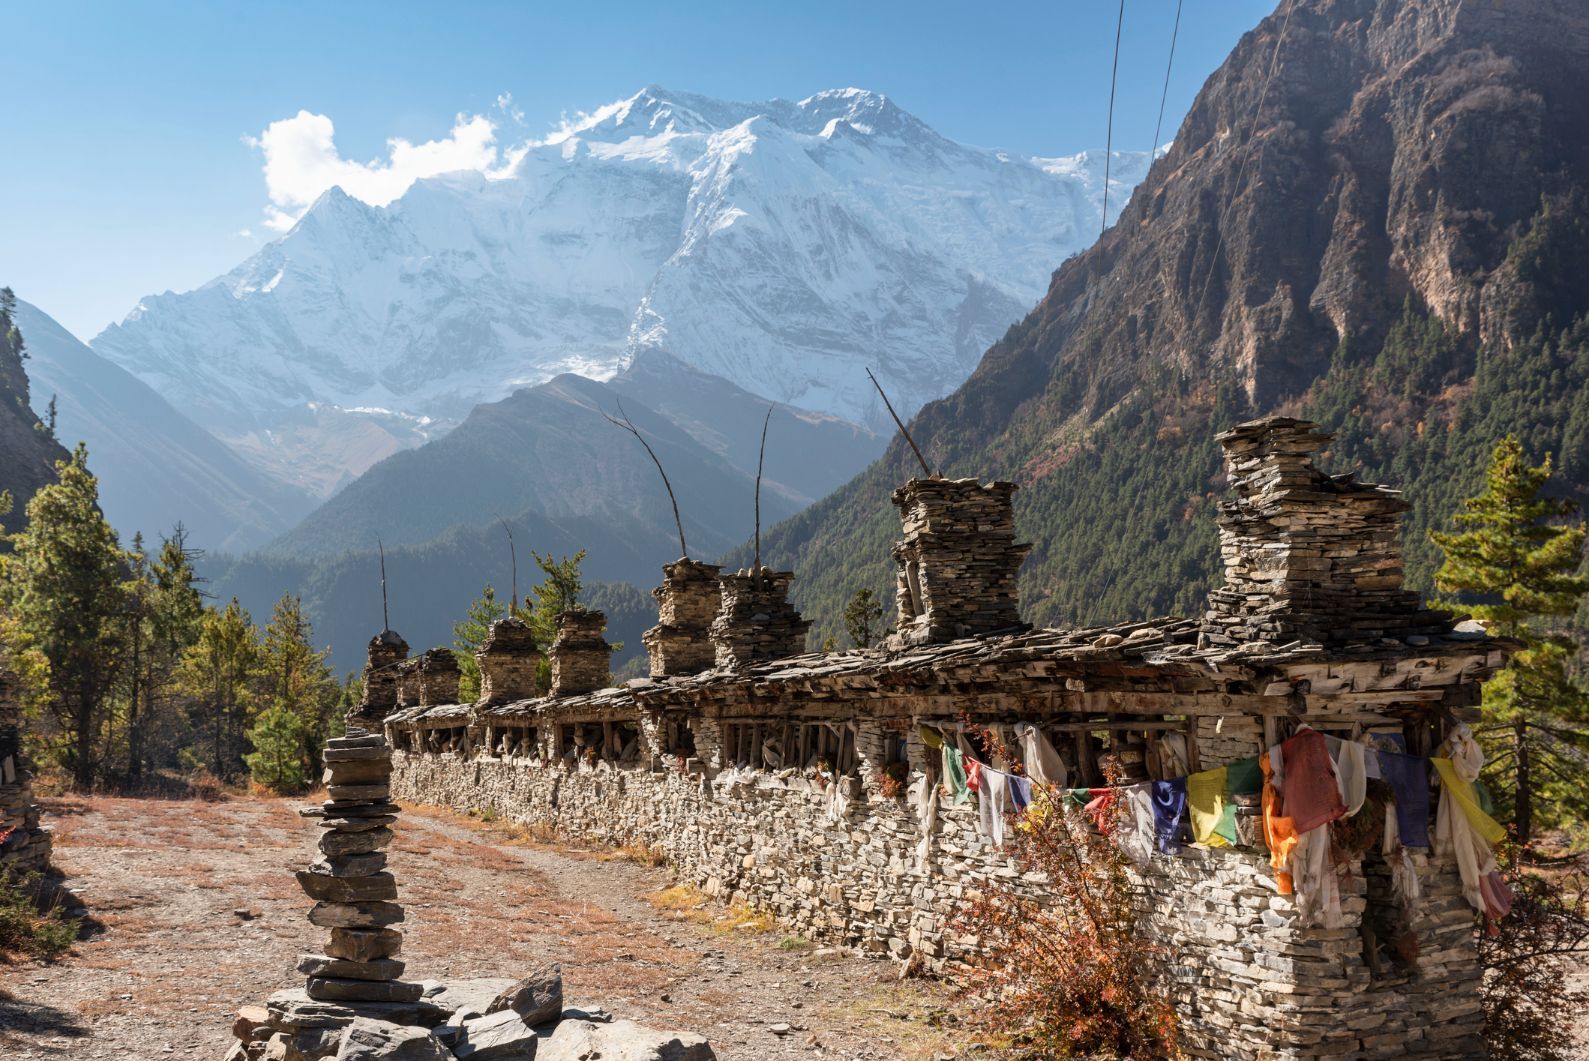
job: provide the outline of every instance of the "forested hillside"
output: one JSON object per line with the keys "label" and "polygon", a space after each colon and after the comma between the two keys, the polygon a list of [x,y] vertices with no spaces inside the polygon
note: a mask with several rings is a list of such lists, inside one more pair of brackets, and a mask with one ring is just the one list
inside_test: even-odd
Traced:
{"label": "forested hillside", "polygon": [[[1413,504],[1407,535],[1412,583],[1427,589],[1434,561],[1426,538],[1478,484],[1489,449],[1503,433],[1516,432],[1533,455],[1555,452],[1561,488],[1582,496],[1589,487],[1589,325],[1589,242],[1589,12],[1567,0],[1467,6],[1452,0],[1305,0],[1284,6],[1247,35],[1203,89],[1176,137],[1113,228],[1089,251],[1063,264],[1040,305],[988,351],[974,376],[956,393],[923,409],[912,429],[931,461],[946,473],[1015,479],[1020,530],[1035,546],[1023,574],[1023,602],[1030,619],[1047,624],[1198,610],[1218,566],[1211,506],[1223,489],[1214,432],[1242,418],[1273,410],[1313,416],[1338,436],[1325,464],[1403,487]],[[888,547],[898,530],[887,492],[918,469],[897,440],[882,460],[834,495],[774,530],[769,555],[797,570],[796,595],[823,635],[838,633],[843,602],[860,586],[888,586]]]}
{"label": "forested hillside", "polygon": [[54,479],[53,463],[70,456],[56,439],[51,425],[41,421],[30,406],[30,385],[26,367],[28,356],[25,340],[16,323],[17,304],[10,288],[0,288],[0,491],[10,496],[13,510],[0,516],[0,524],[11,530],[19,529],[25,521],[25,504],[38,488]]}

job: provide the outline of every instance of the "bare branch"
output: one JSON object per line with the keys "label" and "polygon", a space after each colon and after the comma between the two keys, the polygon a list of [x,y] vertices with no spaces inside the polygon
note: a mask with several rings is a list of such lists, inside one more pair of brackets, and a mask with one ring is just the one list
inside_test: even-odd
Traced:
{"label": "bare branch", "polygon": [[383,625],[382,634],[390,629],[387,590],[387,583],[384,559],[384,544],[378,534],[377,538],[380,560],[380,580],[383,609]]}
{"label": "bare branch", "polygon": [[498,513],[497,518],[504,528],[510,547],[511,575],[511,592],[508,613],[510,618],[516,616],[518,604],[516,554],[516,550],[511,527],[503,517]]}
{"label": "bare branch", "polygon": [[931,479],[932,473],[921,451],[896,412],[883,389],[868,367],[866,373],[884,402],[885,406],[905,439],[910,446],[921,466],[924,475]]}
{"label": "bare branch", "polygon": [[759,499],[764,463],[766,437],[771,415],[777,403],[770,403],[766,415],[761,436],[758,458],[758,468],[755,485],[755,506],[754,510],[755,526],[755,546],[754,569],[759,572],[762,566],[761,559],[760,514]]}
{"label": "bare branch", "polygon": [[677,500],[662,464],[652,448],[631,422],[623,408],[620,398],[617,403],[621,419],[616,419],[602,410],[603,417],[613,424],[630,432],[643,446],[655,465],[663,481],[671,502],[680,544],[681,558],[687,558],[688,554]]}

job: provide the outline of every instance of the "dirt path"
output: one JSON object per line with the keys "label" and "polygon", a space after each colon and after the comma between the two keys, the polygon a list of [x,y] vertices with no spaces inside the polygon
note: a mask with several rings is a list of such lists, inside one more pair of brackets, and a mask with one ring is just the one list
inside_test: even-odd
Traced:
{"label": "dirt path", "polygon": [[[699,908],[657,868],[514,841],[492,826],[440,812],[420,810],[404,814],[390,859],[407,913],[404,955],[410,980],[516,975],[536,956],[562,961],[569,1003],[601,1005],[621,1017],[705,1033],[725,1061],[774,1057],[925,1058],[954,1053],[954,1035],[934,1026],[945,1013],[942,988],[898,984],[889,965],[807,947],[754,921],[724,921],[713,907]],[[297,801],[241,799],[212,803],[97,798],[53,803],[58,865],[101,928],[56,965],[0,965],[0,1058],[98,1058],[127,1061],[179,1058],[218,1061],[229,1044],[234,1010],[300,980],[292,966],[321,934],[305,920],[308,904],[291,876],[312,858],[317,829],[296,815]]]}

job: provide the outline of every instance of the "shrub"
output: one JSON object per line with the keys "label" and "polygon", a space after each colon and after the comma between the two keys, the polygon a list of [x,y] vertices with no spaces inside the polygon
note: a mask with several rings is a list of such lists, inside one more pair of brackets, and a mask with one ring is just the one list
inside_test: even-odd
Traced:
{"label": "shrub", "polygon": [[40,898],[43,894],[37,874],[21,880],[0,875],[0,960],[15,956],[51,961],[68,950],[77,938],[80,926],[79,920],[64,917],[55,901]]}
{"label": "shrub", "polygon": [[1589,1003],[1589,992],[1574,986],[1571,974],[1589,952],[1589,910],[1583,890],[1588,883],[1580,874],[1548,877],[1532,873],[1512,873],[1510,882],[1515,896],[1514,904],[1494,935],[1479,935],[1479,951],[1485,970],[1483,1000],[1490,1057],[1502,1061],[1562,1061],[1579,1056],[1574,1039],[1574,1023],[1569,1017]]}
{"label": "shrub", "polygon": [[[1023,875],[1040,872],[1047,880],[1047,895],[994,882],[958,917],[964,930],[982,939],[984,950],[973,963],[965,987],[991,1004],[972,1007],[985,1031],[1015,1036],[1014,1055],[1027,1058],[1130,1058],[1138,1061],[1179,1056],[1174,1010],[1162,991],[1157,990],[1152,971],[1159,950],[1140,935],[1126,858],[1112,839],[1100,833],[1085,812],[1065,804],[1059,793],[1034,785],[1034,803],[1006,837],[1007,852]],[[1113,814],[1125,810],[1124,800],[1115,800]],[[986,747],[998,744],[980,733]]]}

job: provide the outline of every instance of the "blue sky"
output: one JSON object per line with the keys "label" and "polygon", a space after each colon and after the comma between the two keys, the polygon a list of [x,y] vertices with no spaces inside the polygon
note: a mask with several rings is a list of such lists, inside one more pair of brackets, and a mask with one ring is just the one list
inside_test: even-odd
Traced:
{"label": "blue sky", "polygon": [[[616,3],[384,2],[258,3],[34,0],[4,7],[5,56],[0,79],[0,279],[87,340],[150,292],[189,289],[231,268],[270,237],[262,151],[248,141],[302,109],[332,120],[339,156],[363,162],[387,157],[389,137],[419,143],[448,137],[460,114],[491,119],[500,144],[546,135],[561,116],[627,97],[648,83],[735,99],[800,98],[825,88],[856,86],[881,91],[953,140],[1050,156],[1103,146],[1117,5],[1109,0],[1050,0],[1044,3]],[[1115,147],[1146,150],[1152,141],[1176,0],[1127,0],[1115,120]],[[1275,0],[1185,0],[1162,140],[1168,140],[1199,87],[1240,36],[1273,8]]]}

